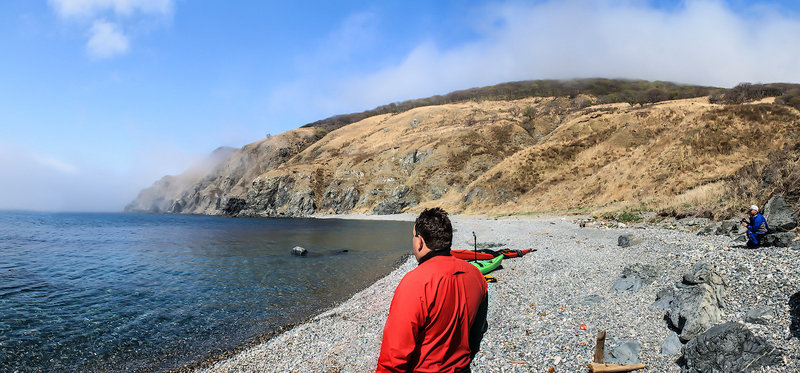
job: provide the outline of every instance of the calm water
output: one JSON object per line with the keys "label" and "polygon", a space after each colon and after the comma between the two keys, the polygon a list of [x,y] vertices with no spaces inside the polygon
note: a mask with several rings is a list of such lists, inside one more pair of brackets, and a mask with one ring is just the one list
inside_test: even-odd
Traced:
{"label": "calm water", "polygon": [[[91,371],[161,371],[176,368],[242,345],[291,322],[299,321],[344,299],[388,273],[409,250],[411,223],[399,222],[296,219],[234,219],[199,216],[116,214],[53,214],[0,212],[0,371]],[[312,254],[307,257],[290,256],[290,249],[296,245],[308,248]]]}

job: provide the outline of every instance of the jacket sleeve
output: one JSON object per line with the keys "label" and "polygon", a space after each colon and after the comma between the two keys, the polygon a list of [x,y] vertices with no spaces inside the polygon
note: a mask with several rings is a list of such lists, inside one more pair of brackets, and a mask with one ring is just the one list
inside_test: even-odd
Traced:
{"label": "jacket sleeve", "polygon": [[479,352],[480,346],[483,336],[488,329],[487,315],[488,311],[488,296],[483,298],[483,299],[477,313],[475,321],[472,326],[469,333],[469,342],[471,359],[474,359],[475,355]]}
{"label": "jacket sleeve", "polygon": [[396,290],[392,300],[388,317],[384,329],[380,353],[376,372],[411,372],[414,368],[416,361],[415,353],[418,339],[426,318],[424,305],[420,294],[423,290],[405,282],[401,281]]}

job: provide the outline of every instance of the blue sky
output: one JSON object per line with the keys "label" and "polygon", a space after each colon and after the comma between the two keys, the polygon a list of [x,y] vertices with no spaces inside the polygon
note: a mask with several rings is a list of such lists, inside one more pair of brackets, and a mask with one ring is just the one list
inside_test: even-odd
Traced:
{"label": "blue sky", "polygon": [[792,1],[638,1],[582,0],[517,2],[501,1],[299,1],[295,2],[156,0],[7,0],[0,2],[0,136],[0,209],[118,211],[142,189],[163,175],[178,173],[219,146],[240,146],[332,115],[363,110],[391,102],[446,93],[453,90],[516,80],[583,77],[638,78],[731,87],[739,82],[800,82],[800,6]]}

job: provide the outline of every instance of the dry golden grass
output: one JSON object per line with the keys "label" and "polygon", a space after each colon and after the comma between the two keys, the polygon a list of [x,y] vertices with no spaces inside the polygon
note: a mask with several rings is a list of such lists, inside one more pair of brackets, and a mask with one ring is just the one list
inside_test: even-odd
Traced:
{"label": "dry golden grass", "polygon": [[[485,101],[416,108],[403,113],[379,115],[335,130],[282,166],[261,177],[296,174],[308,177],[316,199],[321,198],[329,184],[351,186],[360,191],[361,197],[353,212],[368,212],[397,186],[408,185],[419,203],[408,211],[413,212],[432,206],[442,206],[453,212],[502,214],[550,211],[570,211],[602,213],[645,209],[674,214],[697,214],[718,217],[729,215],[745,200],[762,204],[757,182],[744,189],[732,187],[745,165],[750,165],[753,180],[763,175],[770,152],[784,153],[795,146],[800,138],[800,114],[794,109],[772,103],[770,99],[744,105],[714,105],[705,98],[670,101],[649,105],[610,104],[585,107],[591,98],[580,96],[572,100],[565,98],[532,98],[513,101]],[[781,180],[792,180],[794,173],[788,172]]]}

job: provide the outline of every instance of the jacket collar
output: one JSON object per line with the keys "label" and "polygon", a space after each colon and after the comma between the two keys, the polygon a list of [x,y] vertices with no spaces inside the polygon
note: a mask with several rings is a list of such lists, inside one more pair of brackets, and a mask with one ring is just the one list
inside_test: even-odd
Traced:
{"label": "jacket collar", "polygon": [[448,248],[447,250],[443,250],[433,251],[430,252],[424,256],[419,260],[419,265],[423,264],[426,261],[434,257],[441,256],[451,256],[450,251]]}

